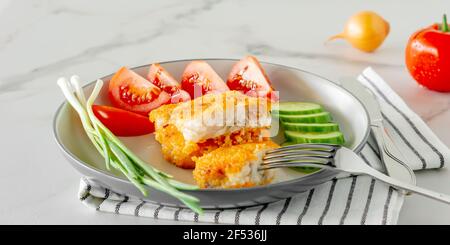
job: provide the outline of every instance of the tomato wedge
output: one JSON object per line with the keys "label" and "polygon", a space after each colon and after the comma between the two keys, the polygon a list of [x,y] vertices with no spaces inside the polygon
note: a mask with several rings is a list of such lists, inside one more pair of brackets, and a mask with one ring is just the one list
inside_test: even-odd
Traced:
{"label": "tomato wedge", "polygon": [[150,66],[149,72],[146,78],[152,83],[164,91],[170,94],[172,98],[171,99],[171,103],[175,103],[187,101],[191,99],[190,95],[185,91],[181,89],[181,85],[159,64],[155,63]]}
{"label": "tomato wedge", "polygon": [[170,94],[174,93],[175,92],[181,88],[180,84],[159,64],[156,63],[151,65],[147,76],[147,79],[156,86]]}
{"label": "tomato wedge", "polygon": [[211,92],[219,92],[217,93],[228,91],[229,89],[224,81],[220,77],[213,69],[209,64],[204,61],[193,61],[187,65],[183,73],[181,83],[183,89],[188,92],[191,97],[195,98]]}
{"label": "tomato wedge", "polygon": [[181,102],[185,102],[191,100],[191,96],[185,90],[181,89],[179,89],[171,95],[171,102],[172,104]]}
{"label": "tomato wedge", "polygon": [[273,100],[277,101],[278,97],[273,88],[269,79],[264,70],[259,62],[255,57],[251,56],[247,56],[235,64],[232,69],[228,77],[227,82],[228,87],[232,90],[240,91],[247,95],[257,97],[266,97]]}
{"label": "tomato wedge", "polygon": [[114,106],[122,109],[141,114],[147,116],[150,111],[160,106],[169,102],[171,98],[169,94],[151,83],[141,76],[123,66],[111,79],[109,85],[109,96],[111,101]]}
{"label": "tomato wedge", "polygon": [[119,136],[136,136],[148,134],[154,132],[154,125],[149,121],[148,117],[135,113],[117,108],[108,106],[93,105],[92,107],[94,114],[114,135]]}

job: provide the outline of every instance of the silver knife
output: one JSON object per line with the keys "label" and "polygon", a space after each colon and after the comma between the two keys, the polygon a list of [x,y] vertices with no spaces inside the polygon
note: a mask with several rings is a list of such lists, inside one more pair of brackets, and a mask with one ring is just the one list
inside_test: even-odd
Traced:
{"label": "silver knife", "polygon": [[381,160],[385,168],[388,175],[401,181],[415,185],[416,181],[415,174],[409,166],[405,164],[406,158],[397,147],[389,134],[385,129],[383,123],[383,119],[377,99],[373,93],[361,84],[353,79],[342,79],[340,83],[342,86],[351,92],[360,100],[365,107],[369,115],[371,132],[375,139],[379,150]]}

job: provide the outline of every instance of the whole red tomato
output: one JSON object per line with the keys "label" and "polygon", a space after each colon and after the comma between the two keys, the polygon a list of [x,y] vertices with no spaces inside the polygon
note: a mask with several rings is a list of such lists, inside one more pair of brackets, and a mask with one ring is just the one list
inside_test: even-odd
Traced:
{"label": "whole red tomato", "polygon": [[444,16],[444,20],[442,24],[436,24],[418,31],[411,36],[406,47],[406,64],[410,73],[418,83],[432,90],[443,92],[450,92],[450,34],[445,15]]}

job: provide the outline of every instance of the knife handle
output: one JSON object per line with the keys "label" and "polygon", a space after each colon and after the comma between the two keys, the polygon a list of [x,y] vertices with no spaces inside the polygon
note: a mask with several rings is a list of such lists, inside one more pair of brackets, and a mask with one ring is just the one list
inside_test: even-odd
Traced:
{"label": "knife handle", "polygon": [[409,180],[408,182],[413,185],[416,185],[416,177],[413,171],[410,166],[406,164],[407,158],[398,148],[395,144],[389,132],[385,129],[384,131],[383,129],[384,143],[384,150],[388,156],[399,164],[402,165],[403,169],[408,171],[409,175]]}
{"label": "knife handle", "polygon": [[[372,133],[374,137],[379,150],[379,155],[381,159],[382,162],[384,163],[386,162],[386,158],[388,157],[384,151],[385,139],[384,141],[383,133],[384,129],[383,125],[381,121],[375,121],[370,123],[370,125]],[[385,164],[383,164],[384,167],[386,172],[389,172]]]}
{"label": "knife handle", "polygon": [[387,174],[392,177],[396,178],[402,181],[415,185],[416,181],[415,175],[409,166],[404,162],[405,158],[394,144],[390,137],[387,133],[385,129],[381,120],[380,121],[376,121],[371,124],[371,128],[376,142],[378,146],[379,152],[380,157]]}

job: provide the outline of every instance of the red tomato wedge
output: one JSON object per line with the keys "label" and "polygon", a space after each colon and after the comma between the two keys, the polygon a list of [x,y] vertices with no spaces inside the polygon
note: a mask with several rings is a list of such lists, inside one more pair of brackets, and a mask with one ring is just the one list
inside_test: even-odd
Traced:
{"label": "red tomato wedge", "polygon": [[169,94],[151,83],[141,76],[123,66],[111,79],[109,85],[109,96],[111,101],[114,106],[122,109],[141,114],[147,116],[150,111],[160,106],[169,102],[171,98]]}
{"label": "red tomato wedge", "polygon": [[232,69],[228,77],[227,82],[228,87],[232,90],[240,91],[247,95],[257,97],[266,97],[272,100],[278,101],[278,97],[275,92],[267,75],[259,62],[255,57],[251,56],[247,56],[235,64]]}
{"label": "red tomato wedge", "polygon": [[181,89],[179,89],[171,95],[171,102],[172,104],[181,102],[185,102],[191,100],[191,96],[185,90]]}
{"label": "red tomato wedge", "polygon": [[180,84],[159,64],[156,63],[151,65],[147,76],[147,79],[156,86],[170,94],[174,93],[175,92],[181,88]]}
{"label": "red tomato wedge", "polygon": [[171,102],[174,103],[189,101],[191,98],[189,94],[185,91],[181,89],[181,85],[159,64],[155,63],[150,66],[149,72],[146,78],[152,83],[164,91],[170,94],[172,98],[171,97]]}
{"label": "red tomato wedge", "polygon": [[148,134],[154,132],[154,125],[149,121],[148,117],[143,116],[139,114],[117,108],[107,106],[93,105],[92,107],[94,114],[114,135],[119,136],[136,136]]}
{"label": "red tomato wedge", "polygon": [[182,88],[190,94],[191,98],[195,98],[211,92],[219,92],[217,93],[228,91],[229,89],[226,84],[222,79],[213,69],[209,64],[204,61],[193,61],[187,65],[183,73],[181,82]]}

